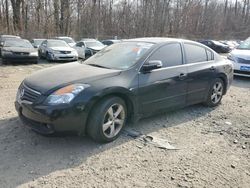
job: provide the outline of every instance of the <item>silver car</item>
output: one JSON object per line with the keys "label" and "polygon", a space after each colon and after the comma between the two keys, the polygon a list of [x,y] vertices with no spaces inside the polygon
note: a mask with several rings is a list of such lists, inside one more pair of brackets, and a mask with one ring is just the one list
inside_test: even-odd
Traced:
{"label": "silver car", "polygon": [[250,36],[248,39],[243,42],[235,49],[229,54],[228,59],[232,61],[234,66],[234,74],[236,75],[250,77]]}
{"label": "silver car", "polygon": [[43,41],[38,50],[39,56],[41,58],[45,58],[49,61],[62,61],[60,60],[69,61],[74,61],[78,59],[78,54],[76,50],[68,45],[65,41],[52,39],[48,39],[48,40]]}

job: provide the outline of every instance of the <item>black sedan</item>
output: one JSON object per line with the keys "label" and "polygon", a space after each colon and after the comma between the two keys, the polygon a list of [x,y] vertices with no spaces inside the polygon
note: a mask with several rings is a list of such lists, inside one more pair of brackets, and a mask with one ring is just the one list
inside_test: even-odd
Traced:
{"label": "black sedan", "polygon": [[38,59],[38,53],[37,51],[28,40],[22,39],[6,39],[3,44],[3,46],[1,52],[2,59],[3,63],[12,62],[28,62],[37,63]]}
{"label": "black sedan", "polygon": [[34,130],[43,134],[51,134],[62,131],[74,131],[81,135],[86,133],[96,141],[103,142],[109,142],[117,138],[127,121],[133,122],[145,116],[164,110],[170,110],[198,103],[203,103],[210,107],[217,106],[227,91],[233,79],[233,71],[232,64],[207,47],[199,43],[186,40],[162,38],[141,38],[124,41],[107,47],[90,58],[83,63],[78,62],[61,65],[39,71],[28,77],[22,82],[18,90],[15,105],[21,119]]}
{"label": "black sedan", "polygon": [[228,53],[232,50],[231,49],[229,46],[218,41],[212,40],[200,40],[199,42],[209,47],[215,51],[215,52],[220,53]]}

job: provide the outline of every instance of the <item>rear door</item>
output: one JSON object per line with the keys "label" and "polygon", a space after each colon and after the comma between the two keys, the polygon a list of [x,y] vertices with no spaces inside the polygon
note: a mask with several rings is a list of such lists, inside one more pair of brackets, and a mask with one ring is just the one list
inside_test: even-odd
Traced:
{"label": "rear door", "polygon": [[141,72],[139,75],[139,96],[140,112],[144,114],[152,113],[155,111],[162,109],[173,108],[179,106],[184,106],[186,102],[187,83],[186,81],[187,69],[185,65],[183,65],[183,55],[182,51],[181,44],[176,42],[164,45],[158,49],[149,57],[147,61],[158,60],[162,61],[163,67],[159,69],[156,69],[148,73]]}
{"label": "rear door", "polygon": [[216,75],[216,64],[214,60],[214,55],[212,51],[204,47],[197,44],[191,43],[185,42],[187,43],[184,43],[185,58],[187,66],[188,72],[188,83],[187,104],[193,104],[197,103],[202,102],[204,101],[207,95],[208,89],[211,82],[214,78]]}

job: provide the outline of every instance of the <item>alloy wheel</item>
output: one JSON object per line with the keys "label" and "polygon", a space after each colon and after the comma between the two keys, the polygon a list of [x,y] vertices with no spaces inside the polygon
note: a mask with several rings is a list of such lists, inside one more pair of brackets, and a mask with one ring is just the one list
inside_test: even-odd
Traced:
{"label": "alloy wheel", "polygon": [[125,116],[126,116],[124,107],[120,104],[113,104],[107,111],[105,114],[103,123],[102,128],[104,135],[108,138],[112,138],[119,134],[119,133],[123,126],[125,122]]}
{"label": "alloy wheel", "polygon": [[211,98],[212,103],[216,104],[217,103],[221,100],[223,93],[223,86],[221,82],[216,82],[213,87]]}

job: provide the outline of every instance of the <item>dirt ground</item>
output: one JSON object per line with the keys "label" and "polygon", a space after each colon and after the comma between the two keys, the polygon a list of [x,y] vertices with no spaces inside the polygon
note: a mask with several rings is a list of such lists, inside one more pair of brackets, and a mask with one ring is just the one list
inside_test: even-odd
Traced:
{"label": "dirt ground", "polygon": [[56,137],[44,137],[33,132],[27,128],[19,121],[14,106],[16,90],[22,80],[28,75],[39,69],[50,66],[55,64],[40,64],[36,65],[5,66],[0,65],[0,187],[6,188],[11,187],[95,187],[212,187],[233,187],[250,188],[250,79],[236,77],[229,91],[222,101],[221,105],[216,108],[207,108],[201,105],[196,105],[172,112],[158,115],[140,121],[130,128],[141,132],[146,135],[150,135],[156,138],[165,139],[178,150],[166,150],[147,143],[143,143],[140,138],[133,138],[124,134],[117,140],[111,143],[103,145],[95,143],[85,137],[70,136]]}

